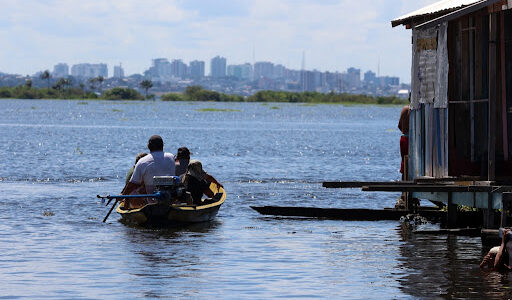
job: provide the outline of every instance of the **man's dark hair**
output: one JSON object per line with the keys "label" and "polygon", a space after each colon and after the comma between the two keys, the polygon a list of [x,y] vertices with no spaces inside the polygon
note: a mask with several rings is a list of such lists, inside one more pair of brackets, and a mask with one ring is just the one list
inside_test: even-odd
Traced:
{"label": "man's dark hair", "polygon": [[158,135],[154,135],[150,137],[148,143],[148,149],[151,151],[163,151],[163,139]]}
{"label": "man's dark hair", "polygon": [[192,154],[187,147],[180,147],[179,149],[178,147],[176,159],[190,159],[190,155]]}

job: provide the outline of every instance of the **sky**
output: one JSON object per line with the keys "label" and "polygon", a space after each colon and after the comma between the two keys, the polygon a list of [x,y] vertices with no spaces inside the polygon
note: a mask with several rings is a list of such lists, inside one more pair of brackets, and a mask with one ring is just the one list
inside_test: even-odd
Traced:
{"label": "sky", "polygon": [[55,64],[63,62],[70,66],[77,63],[108,63],[110,77],[114,65],[121,63],[127,75],[141,73],[150,67],[152,58],[182,59],[186,63],[196,59],[204,60],[209,74],[209,60],[217,55],[227,57],[227,64],[253,63],[257,61],[269,61],[282,64],[291,69],[301,69],[303,54],[305,58],[305,69],[325,71],[344,71],[349,67],[360,68],[363,74],[366,70],[380,71],[380,75],[399,76],[402,82],[410,82],[411,46],[411,32],[402,26],[393,28],[389,21],[438,0],[378,0],[366,1],[344,0],[143,0],[0,0],[1,13],[0,22],[0,72],[26,75],[47,69],[52,70]]}

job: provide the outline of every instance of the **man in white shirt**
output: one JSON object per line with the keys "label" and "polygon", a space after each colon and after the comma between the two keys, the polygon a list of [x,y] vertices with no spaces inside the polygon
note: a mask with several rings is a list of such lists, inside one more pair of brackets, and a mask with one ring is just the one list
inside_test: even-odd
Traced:
{"label": "man in white shirt", "polygon": [[153,176],[174,176],[175,172],[175,162],[174,155],[170,153],[163,153],[163,146],[164,144],[162,138],[158,135],[154,135],[149,138],[148,144],[149,154],[139,160],[135,166],[134,172],[123,194],[127,195],[144,184],[146,193],[150,194],[154,192],[155,188],[153,184]]}

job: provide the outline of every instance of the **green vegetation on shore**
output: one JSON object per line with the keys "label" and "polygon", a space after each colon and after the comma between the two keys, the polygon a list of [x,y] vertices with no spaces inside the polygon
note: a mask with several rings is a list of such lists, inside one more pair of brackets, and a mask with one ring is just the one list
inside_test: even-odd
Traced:
{"label": "green vegetation on shore", "polygon": [[[198,101],[232,102],[261,102],[304,103],[308,104],[329,103],[362,104],[405,104],[408,100],[392,96],[383,97],[383,96],[376,97],[365,95],[344,94],[309,92],[262,91],[260,91],[251,96],[245,97],[237,95],[231,95],[203,89],[201,86],[190,86],[182,93],[168,93],[161,96],[161,101],[187,101],[191,102]],[[30,81],[27,84],[14,87],[0,87],[0,99],[12,98],[17,99],[92,99],[115,100],[141,100],[149,98],[154,95],[148,95],[145,97],[134,89],[117,87],[107,90],[102,93],[96,93],[90,90],[85,90],[84,85],[80,85],[80,87],[73,87],[65,78],[50,88],[33,88]],[[145,89],[146,95],[152,86],[150,81],[140,86]]]}
{"label": "green vegetation on shore", "polygon": [[245,97],[234,95],[229,95],[213,91],[206,90],[199,86],[188,86],[184,93],[170,93],[162,95],[161,99],[164,101],[206,101],[229,102],[274,102],[297,103],[339,103],[362,104],[378,104],[382,105],[389,104],[403,104],[408,103],[406,99],[390,96],[385,97],[383,96],[375,97],[366,95],[342,94],[328,93],[330,94],[324,94],[316,92],[296,92],[274,91],[260,91],[249,97]]}
{"label": "green vegetation on shore", "polygon": [[243,102],[248,101],[242,96],[234,95],[230,95],[213,91],[203,89],[201,86],[188,86],[183,93],[171,93],[165,94],[161,96],[161,100],[166,101],[205,101],[228,102]]}
{"label": "green vegetation on shore", "polygon": [[385,96],[374,97],[367,95],[359,95],[343,93],[341,94],[330,93],[326,94],[315,92],[295,92],[273,91],[260,91],[247,98],[247,102],[277,102],[300,103],[343,103],[366,104],[402,104],[407,103],[407,99],[404,99],[392,96],[383,97]]}
{"label": "green vegetation on shore", "polygon": [[51,88],[33,88],[29,85],[20,86],[13,87],[0,87],[0,99],[80,99],[93,99],[116,100],[143,100],[144,96],[139,93],[135,90],[130,88],[123,88],[117,87],[106,91],[100,95],[91,91],[86,91],[82,88],[76,87],[66,87],[62,85],[57,85]]}
{"label": "green vegetation on shore", "polygon": [[202,108],[200,109],[196,109],[196,111],[203,112],[240,112],[240,110],[234,109],[228,109],[210,108]]}

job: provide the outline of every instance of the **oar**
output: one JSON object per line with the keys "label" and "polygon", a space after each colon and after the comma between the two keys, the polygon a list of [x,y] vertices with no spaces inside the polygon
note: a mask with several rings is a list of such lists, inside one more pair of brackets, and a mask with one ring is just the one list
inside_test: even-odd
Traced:
{"label": "oar", "polygon": [[107,222],[106,221],[116,205],[118,201],[117,198],[109,211],[103,220],[103,222]]}
{"label": "oar", "polygon": [[157,192],[153,194],[130,195],[121,195],[109,196],[111,195],[103,196],[97,195],[97,198],[104,199],[109,199],[109,204],[112,199],[115,199],[114,205],[113,205],[104,219],[103,222],[106,222],[107,219],[120,199],[133,198],[141,198],[150,197],[159,198],[163,195],[159,192]]}
{"label": "oar", "polygon": [[107,222],[106,221],[115,207],[118,201],[118,197],[114,196],[115,197],[107,196],[103,196],[97,195],[97,198],[105,199],[106,197],[108,200],[107,207],[113,198],[115,201],[113,205],[103,220],[103,222]]}

